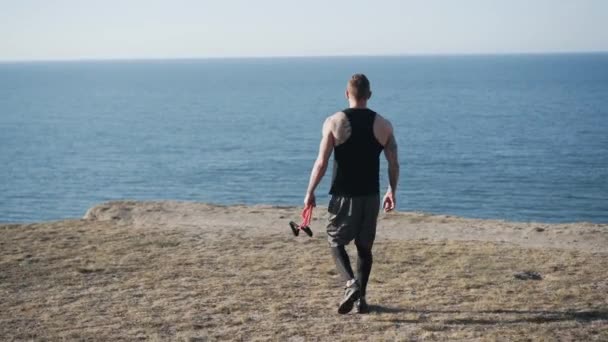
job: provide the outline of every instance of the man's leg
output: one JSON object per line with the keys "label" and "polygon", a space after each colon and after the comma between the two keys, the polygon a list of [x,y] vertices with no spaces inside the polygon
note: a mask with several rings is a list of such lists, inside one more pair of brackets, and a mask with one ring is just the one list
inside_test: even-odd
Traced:
{"label": "man's leg", "polygon": [[355,278],[351,266],[350,260],[344,246],[340,245],[335,247],[330,247],[331,252],[335,263],[339,273],[345,282],[348,282]]}
{"label": "man's leg", "polygon": [[337,196],[332,196],[328,207],[329,217],[329,223],[327,227],[328,240],[331,252],[337,268],[341,276],[346,282],[344,297],[340,303],[338,309],[338,313],[345,314],[351,311],[355,302],[359,297],[360,294],[359,285],[355,278],[351,267],[350,260],[344,246],[354,239],[358,229],[358,223],[356,219],[357,211],[353,207],[353,198]]}
{"label": "man's leg", "polygon": [[360,286],[358,281],[354,277],[349,258],[343,244],[339,246],[331,247],[332,255],[339,271],[342,277],[346,282],[344,295],[338,307],[338,314],[345,314],[351,311],[355,303],[360,297]]}
{"label": "man's leg", "polygon": [[372,247],[375,239],[377,219],[380,207],[379,195],[366,197],[364,200],[363,207],[363,217],[361,229],[355,239],[355,243],[358,255],[356,277],[360,284],[360,300],[357,304],[358,311],[361,313],[367,313],[368,309],[366,301],[366,290],[373,263]]}
{"label": "man's leg", "polygon": [[364,245],[359,243],[355,243],[357,250],[358,255],[357,264],[357,271],[356,278],[360,281],[360,286],[361,297],[365,297],[367,285],[371,271],[373,262],[372,245]]}
{"label": "man's leg", "polygon": [[347,281],[354,279],[349,257],[344,246],[354,239],[357,233],[357,223],[354,219],[353,204],[353,199],[348,197],[336,196],[333,195],[328,206],[329,218],[329,222],[327,226],[327,232],[330,249],[338,270],[343,279]]}

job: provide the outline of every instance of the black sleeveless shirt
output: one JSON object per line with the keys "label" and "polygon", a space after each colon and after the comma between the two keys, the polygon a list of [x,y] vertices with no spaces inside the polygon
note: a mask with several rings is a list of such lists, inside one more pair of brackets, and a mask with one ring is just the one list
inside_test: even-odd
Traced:
{"label": "black sleeveless shirt", "polygon": [[335,195],[352,197],[379,194],[379,155],[384,147],[376,140],[373,130],[374,121],[376,116],[375,112],[369,109],[353,108],[343,110],[351,126],[351,133],[349,138],[343,143],[334,147],[334,165],[332,185],[330,190],[330,194]]}

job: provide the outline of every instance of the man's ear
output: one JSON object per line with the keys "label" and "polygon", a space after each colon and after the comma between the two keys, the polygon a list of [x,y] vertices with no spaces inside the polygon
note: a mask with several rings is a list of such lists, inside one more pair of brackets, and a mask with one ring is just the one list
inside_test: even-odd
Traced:
{"label": "man's ear", "polygon": [[372,97],[372,93],[370,89],[369,93],[368,100]]}
{"label": "man's ear", "polygon": [[349,89],[345,90],[345,96],[348,101],[349,99],[349,94],[348,90]]}

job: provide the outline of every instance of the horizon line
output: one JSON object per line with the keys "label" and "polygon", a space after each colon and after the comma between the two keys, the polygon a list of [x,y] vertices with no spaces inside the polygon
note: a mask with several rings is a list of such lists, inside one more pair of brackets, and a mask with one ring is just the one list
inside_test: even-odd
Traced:
{"label": "horizon line", "polygon": [[207,60],[271,59],[295,59],[318,58],[346,58],[369,57],[435,57],[498,56],[519,56],[542,55],[578,55],[601,54],[608,54],[608,50],[582,50],[580,51],[534,51],[512,52],[456,52],[434,53],[405,53],[383,54],[335,54],[303,55],[273,55],[261,56],[253,55],[235,56],[231,55],[221,56],[203,56],[181,57],[102,57],[98,58],[90,57],[63,58],[35,59],[0,59],[0,64],[36,63],[87,62],[127,62],[150,61],[184,61]]}

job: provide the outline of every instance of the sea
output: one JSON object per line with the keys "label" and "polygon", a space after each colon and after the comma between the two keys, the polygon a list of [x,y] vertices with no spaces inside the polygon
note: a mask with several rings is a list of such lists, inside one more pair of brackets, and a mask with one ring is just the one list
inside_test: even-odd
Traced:
{"label": "sea", "polygon": [[[324,118],[348,106],[344,94],[346,82],[353,73],[365,73],[370,80],[373,94],[368,106],[390,120],[394,126],[401,167],[397,204],[399,210],[477,218],[533,222],[608,222],[608,53],[578,54],[314,57],[36,62],[0,62],[0,222],[32,222],[82,217],[90,206],[112,200],[177,200],[225,204],[256,204],[301,206],[312,166],[318,152]],[[327,204],[331,165],[316,193],[318,205]],[[386,161],[381,162],[382,193],[387,185]]]}

